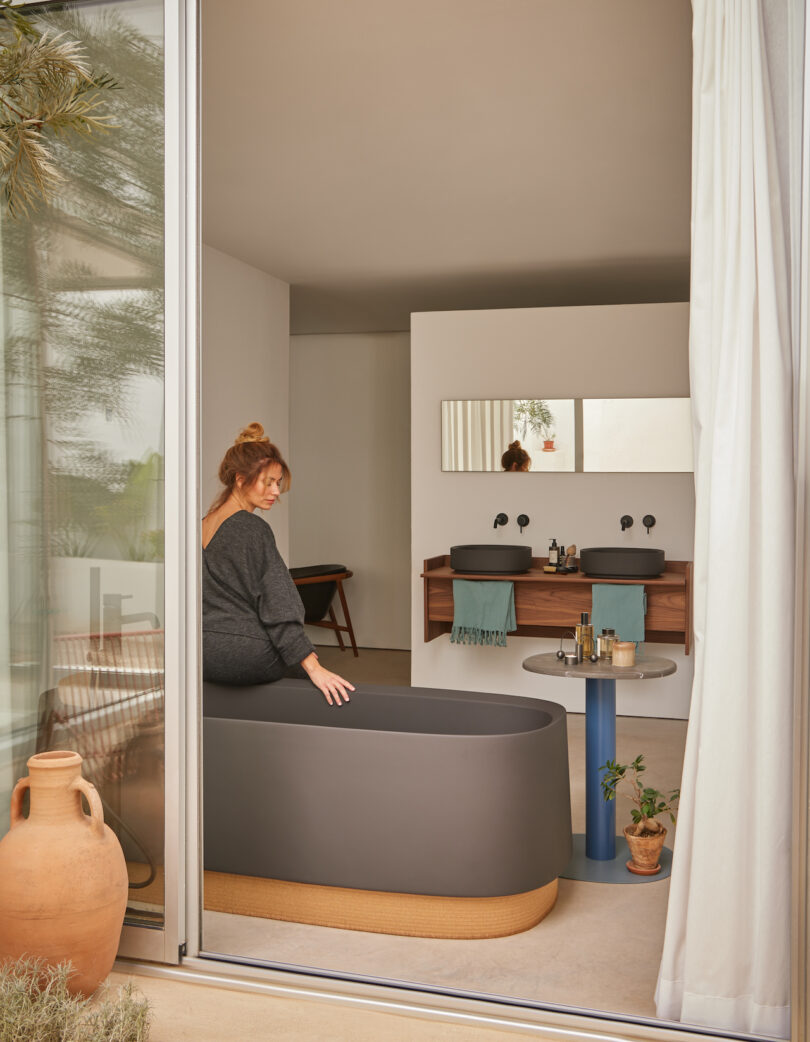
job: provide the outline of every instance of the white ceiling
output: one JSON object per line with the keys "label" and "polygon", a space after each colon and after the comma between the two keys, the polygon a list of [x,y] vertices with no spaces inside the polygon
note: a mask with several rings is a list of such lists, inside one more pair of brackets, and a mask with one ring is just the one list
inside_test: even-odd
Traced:
{"label": "white ceiling", "polygon": [[291,284],[293,332],[408,329],[410,311],[688,300],[690,168],[691,0],[240,0],[239,4],[202,0],[203,241]]}

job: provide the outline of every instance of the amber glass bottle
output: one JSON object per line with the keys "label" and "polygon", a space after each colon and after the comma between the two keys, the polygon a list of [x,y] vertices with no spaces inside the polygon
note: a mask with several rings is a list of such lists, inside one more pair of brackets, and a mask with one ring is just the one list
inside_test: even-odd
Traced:
{"label": "amber glass bottle", "polygon": [[578,643],[582,644],[584,657],[587,658],[593,653],[594,647],[594,643],[593,626],[590,624],[588,612],[581,612],[581,622],[576,627],[576,639]]}

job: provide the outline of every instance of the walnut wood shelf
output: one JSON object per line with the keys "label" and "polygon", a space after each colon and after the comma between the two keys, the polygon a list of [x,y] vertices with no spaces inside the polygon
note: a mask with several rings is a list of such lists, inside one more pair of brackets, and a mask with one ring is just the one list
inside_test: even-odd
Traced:
{"label": "walnut wood shelf", "polygon": [[513,633],[519,636],[558,637],[578,624],[581,612],[592,609],[592,586],[596,583],[644,585],[647,596],[647,613],[645,617],[645,640],[651,643],[683,644],[687,656],[691,649],[692,613],[692,562],[667,561],[664,573],[656,579],[603,579],[587,576],[580,572],[565,574],[543,573],[547,558],[533,558],[530,571],[516,575],[457,573],[450,567],[448,554],[424,560],[424,637],[425,643],[451,631],[454,611],[452,581],[456,579],[492,581],[506,580],[514,582],[517,629]]}

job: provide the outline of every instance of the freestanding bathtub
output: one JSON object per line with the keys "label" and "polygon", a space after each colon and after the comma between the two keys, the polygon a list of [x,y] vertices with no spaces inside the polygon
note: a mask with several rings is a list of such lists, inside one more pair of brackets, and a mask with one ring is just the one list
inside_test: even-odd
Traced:
{"label": "freestanding bathtub", "polygon": [[539,922],[556,901],[557,878],[571,856],[570,799],[565,711],[556,703],[506,695],[360,685],[347,705],[331,708],[308,681],[287,680],[248,688],[204,685],[204,809],[205,903],[207,908],[346,928],[437,937],[486,937],[518,932]]}

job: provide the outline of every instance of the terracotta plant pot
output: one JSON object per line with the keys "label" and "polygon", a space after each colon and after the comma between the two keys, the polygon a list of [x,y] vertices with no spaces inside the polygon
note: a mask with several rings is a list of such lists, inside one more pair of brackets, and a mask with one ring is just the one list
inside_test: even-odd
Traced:
{"label": "terracotta plant pot", "polygon": [[551,452],[555,451],[555,444],[553,439],[551,440],[544,440],[543,445],[543,452]]}
{"label": "terracotta plant pot", "polygon": [[662,828],[661,832],[652,836],[634,836],[631,831],[636,826],[630,825],[625,827],[624,832],[632,858],[626,863],[628,870],[636,874],[647,875],[654,875],[661,871],[660,857],[667,833],[666,828]]}
{"label": "terracotta plant pot", "polygon": [[[27,762],[29,776],[18,781],[11,797],[11,828],[0,843],[0,962],[13,961],[22,956],[41,958],[53,965],[69,961],[75,971],[69,985],[72,993],[90,996],[109,973],[117,951],[128,894],[127,870],[121,846],[112,831],[104,823],[101,801],[95,788],[81,776],[81,755],[71,751],[54,751],[33,755]],[[27,818],[22,815],[23,794],[30,787],[30,811]],[[83,813],[82,794],[87,800],[92,814]]]}

